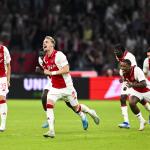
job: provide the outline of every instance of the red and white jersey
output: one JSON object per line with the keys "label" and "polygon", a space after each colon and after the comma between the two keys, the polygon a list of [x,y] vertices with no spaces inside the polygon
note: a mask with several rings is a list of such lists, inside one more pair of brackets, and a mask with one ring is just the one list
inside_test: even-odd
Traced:
{"label": "red and white jersey", "polygon": [[119,62],[121,62],[125,59],[127,59],[131,61],[131,66],[135,66],[136,65],[137,67],[137,63],[134,55],[128,51],[126,50],[124,53],[122,58],[120,58],[116,57]]}
{"label": "red and white jersey", "polygon": [[[44,63],[44,68],[47,69],[52,72],[52,71],[56,71],[61,69],[63,67],[67,65],[68,65],[68,61],[65,55],[60,51],[58,51],[54,50],[51,55],[52,56],[49,56],[46,54],[43,59]],[[73,86],[73,84],[71,76],[68,72],[67,74],[59,75],[52,75],[51,77],[52,87],[57,88],[59,89],[68,87]]]}
{"label": "red and white jersey", "polygon": [[131,69],[130,73],[127,75],[123,75],[122,70],[121,71],[121,75],[124,77],[125,81],[133,82],[138,81],[136,82],[140,82],[144,80],[145,80],[147,85],[145,88],[133,88],[134,90],[140,92],[140,93],[144,93],[150,91],[150,82],[146,79],[144,74],[142,70],[138,67],[136,66],[132,66]]}
{"label": "red and white jersey", "polygon": [[[120,62],[121,62],[125,59],[126,59],[130,60],[131,64],[131,66],[137,66],[137,63],[134,55],[128,51],[126,50],[124,53],[122,58],[120,58],[116,57],[116,59]],[[122,74],[120,73],[119,71],[120,75]],[[121,70],[120,69],[120,71],[121,71]]]}
{"label": "red and white jersey", "polygon": [[11,60],[10,54],[8,50],[5,46],[1,45],[0,46],[0,77],[6,77],[7,68],[7,64],[9,64]]}
{"label": "red and white jersey", "polygon": [[147,57],[147,59],[146,57],[143,63],[143,72],[149,76],[150,76],[150,58]]}

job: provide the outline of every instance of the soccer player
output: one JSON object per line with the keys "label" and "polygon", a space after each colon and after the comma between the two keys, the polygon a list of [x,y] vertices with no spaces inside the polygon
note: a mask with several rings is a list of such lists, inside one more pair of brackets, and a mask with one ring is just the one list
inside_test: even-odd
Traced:
{"label": "soccer player", "polygon": [[44,66],[44,74],[49,76],[51,78],[52,86],[49,91],[47,97],[47,116],[49,127],[49,131],[44,134],[43,136],[46,137],[51,137],[51,138],[55,137],[54,120],[54,114],[53,110],[55,106],[56,101],[61,98],[64,99],[62,98],[68,99],[68,100],[75,111],[80,115],[82,121],[83,120],[86,118],[86,114],[84,113],[88,113],[93,119],[96,124],[99,124],[99,118],[95,111],[89,108],[85,105],[83,104],[79,104],[77,98],[77,93],[75,89],[74,88],[70,73],[69,72],[69,65],[66,56],[60,51],[58,51],[54,49],[55,45],[55,41],[52,37],[48,36],[46,36],[43,42],[43,48],[45,52],[46,50],[46,55],[45,55],[43,60],[45,65]]}
{"label": "soccer player", "polygon": [[144,61],[143,64],[143,71],[146,77],[150,77],[150,46],[147,50],[147,56]]}
{"label": "soccer player", "polygon": [[[147,56],[144,61],[143,64],[143,71],[146,77],[146,78],[150,77],[150,46],[147,50]],[[149,119],[148,123],[150,124],[150,117],[149,115]]]}
{"label": "soccer player", "polygon": [[[47,79],[48,77],[48,81],[45,87],[44,88],[43,92],[42,93],[41,99],[42,101],[42,105],[45,112],[47,111],[46,105],[47,103],[47,96],[48,92],[52,85],[51,80],[48,76]],[[45,51],[41,50],[39,52],[39,56],[38,61],[40,66],[43,68],[43,59],[45,55]],[[66,105],[70,108],[75,112],[75,111],[71,105],[66,98],[65,101]],[[47,121],[43,123],[42,128],[48,128],[48,126],[49,126]],[[86,130],[87,128],[88,127],[86,123],[84,123],[85,122],[83,119],[83,128]],[[40,73],[42,70],[38,67],[36,68],[37,70],[35,71]]]}
{"label": "soccer player", "polygon": [[[143,99],[150,102],[150,82],[146,79],[144,74],[142,70],[138,67],[137,66],[133,66],[131,65],[131,61],[127,59],[126,59],[122,61],[120,66],[121,68],[121,74],[123,77],[123,79],[127,87],[131,89],[130,90],[129,104],[132,111],[137,117],[140,123],[140,126],[139,131],[140,131],[144,130],[146,122],[141,113],[140,110],[137,105],[138,102],[143,101]],[[148,109],[147,109],[150,113],[150,108]]]}
{"label": "soccer player", "polygon": [[[119,80],[123,83],[121,83],[121,93],[120,100],[121,106],[121,110],[123,117],[124,120],[123,123],[119,124],[118,126],[121,128],[130,128],[130,125],[128,116],[127,105],[126,103],[130,90],[126,85],[125,82],[122,82],[124,80]],[[131,66],[135,66],[137,65],[136,61],[135,56],[124,48],[121,44],[117,44],[114,49],[114,53],[118,62],[120,63],[125,59],[129,59],[131,63]],[[150,107],[150,105],[144,100],[139,102],[147,109]]]}
{"label": "soccer player", "polygon": [[7,110],[6,96],[8,92],[8,87],[10,86],[10,82],[11,68],[10,64],[11,58],[8,50],[5,46],[1,45],[0,46],[0,115],[1,119],[0,130],[1,132],[5,131],[6,127]]}

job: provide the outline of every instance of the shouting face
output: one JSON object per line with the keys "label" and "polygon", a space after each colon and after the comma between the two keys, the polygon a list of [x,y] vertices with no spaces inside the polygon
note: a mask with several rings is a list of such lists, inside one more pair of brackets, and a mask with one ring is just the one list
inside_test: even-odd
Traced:
{"label": "shouting face", "polygon": [[54,47],[54,45],[50,39],[46,38],[45,38],[43,42],[43,50],[46,51],[53,51]]}
{"label": "shouting face", "polygon": [[120,67],[121,71],[122,69],[123,74],[128,74],[130,71],[131,65],[130,65],[125,62],[121,62]]}

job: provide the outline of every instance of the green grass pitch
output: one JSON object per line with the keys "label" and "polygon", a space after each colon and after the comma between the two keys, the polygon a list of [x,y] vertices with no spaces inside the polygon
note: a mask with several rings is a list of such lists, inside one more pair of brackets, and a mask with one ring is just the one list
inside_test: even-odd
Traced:
{"label": "green grass pitch", "polygon": [[[42,135],[48,130],[40,128],[46,117],[43,111],[40,100],[9,100],[8,105],[9,109],[7,121],[7,131],[0,133],[0,150],[144,150],[149,149],[150,145],[150,125],[146,125],[145,130],[143,131],[138,131],[139,125],[137,118],[133,115],[129,108],[129,115],[130,119],[131,127],[130,129],[121,129],[117,127],[118,123],[122,123],[122,117],[120,111],[120,105],[119,101],[80,101],[80,103],[83,103],[96,110],[101,119],[100,125],[95,125],[92,119],[88,116],[89,123],[89,127],[87,131],[83,131],[80,119],[73,111],[68,108],[63,101],[57,102],[55,109],[55,124],[56,136],[54,139],[48,138],[44,138]],[[145,118],[148,119],[148,112],[143,108],[139,105]]]}

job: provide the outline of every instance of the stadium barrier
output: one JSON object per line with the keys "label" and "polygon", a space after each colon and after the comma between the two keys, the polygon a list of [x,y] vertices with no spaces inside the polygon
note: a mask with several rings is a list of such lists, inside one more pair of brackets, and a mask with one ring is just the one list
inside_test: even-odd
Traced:
{"label": "stadium barrier", "polygon": [[[119,78],[117,77],[73,77],[74,86],[76,89],[78,94],[78,98],[81,99],[100,100],[115,100],[119,99],[120,91],[120,87]],[[18,76],[14,75],[16,76],[12,76],[11,81],[11,85],[9,91],[8,97],[10,98],[17,99],[39,99],[41,96],[42,91],[47,82],[47,78],[46,78],[42,76],[35,76],[31,75],[27,76]]]}

